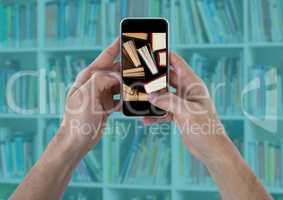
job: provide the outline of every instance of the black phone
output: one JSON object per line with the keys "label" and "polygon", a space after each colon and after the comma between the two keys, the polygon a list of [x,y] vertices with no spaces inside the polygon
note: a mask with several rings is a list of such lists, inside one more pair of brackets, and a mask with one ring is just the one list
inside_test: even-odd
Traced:
{"label": "black phone", "polygon": [[168,91],[168,21],[162,18],[126,18],[121,21],[121,62],[122,68],[121,72],[122,80],[122,96],[123,104],[122,109],[125,116],[151,116],[155,117],[167,115],[167,112],[156,107],[149,102],[148,99],[150,93],[155,92],[161,93]]}

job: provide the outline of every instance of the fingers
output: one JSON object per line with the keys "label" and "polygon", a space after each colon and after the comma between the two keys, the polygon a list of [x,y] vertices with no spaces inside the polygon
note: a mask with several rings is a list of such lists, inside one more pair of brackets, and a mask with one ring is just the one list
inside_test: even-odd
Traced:
{"label": "fingers", "polygon": [[194,82],[199,81],[199,79],[184,59],[177,55],[176,53],[170,52],[170,63],[176,75],[176,79],[175,82],[179,87],[186,86],[189,84],[196,83]]}
{"label": "fingers", "polygon": [[119,54],[120,44],[120,38],[117,38],[114,42],[101,53],[90,65],[79,73],[75,81],[68,94],[68,97],[72,95],[77,89],[87,82],[87,81],[92,75],[95,70],[101,70],[118,71],[120,70],[120,66],[119,62],[113,63],[118,55]]}
{"label": "fingers", "polygon": [[122,100],[114,100],[114,110],[117,112],[121,111],[122,105],[123,101],[122,103]]}
{"label": "fingers", "polygon": [[[83,85],[90,79],[94,72],[91,67],[87,67],[78,74],[76,79],[69,91],[68,96],[68,97],[72,95],[75,91]],[[113,63],[104,69],[106,70],[113,71],[111,72],[116,72],[120,71],[120,62],[117,62]]]}
{"label": "fingers", "polygon": [[120,38],[118,38],[108,47],[95,59],[91,65],[92,70],[99,70],[104,69],[104,70],[113,63],[119,54],[120,48]]}
{"label": "fingers", "polygon": [[185,111],[184,109],[185,107],[185,101],[179,97],[172,93],[169,92],[161,95],[155,94],[150,94],[150,96],[149,101],[154,105],[159,108],[170,112],[174,114],[178,114]]}
{"label": "fingers", "polygon": [[169,122],[173,120],[173,115],[170,113],[169,113],[164,117],[158,118],[148,117],[144,117],[143,121],[145,125],[149,125],[151,124],[165,122]]}

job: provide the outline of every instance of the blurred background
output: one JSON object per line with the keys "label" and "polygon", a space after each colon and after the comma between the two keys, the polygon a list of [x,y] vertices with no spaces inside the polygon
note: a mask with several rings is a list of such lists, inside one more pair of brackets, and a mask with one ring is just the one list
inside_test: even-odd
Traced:
{"label": "blurred background", "polygon": [[[46,146],[55,134],[61,120],[66,91],[79,71],[90,63],[101,51],[119,35],[119,24],[121,19],[128,16],[145,17],[164,17],[170,22],[170,49],[183,56],[196,72],[206,83],[214,100],[221,119],[229,135],[249,165],[276,200],[283,200],[283,91],[282,87],[283,35],[283,1],[277,0],[116,0],[0,0],[0,200],[7,200],[11,194],[43,152]],[[63,200],[142,200],[176,200],[199,199],[220,200],[217,188],[204,166],[189,154],[183,145],[174,124],[166,123],[156,125],[152,128],[143,126],[138,119],[126,119],[119,113],[114,113],[109,120],[109,125],[100,143],[80,163],[74,173]]]}

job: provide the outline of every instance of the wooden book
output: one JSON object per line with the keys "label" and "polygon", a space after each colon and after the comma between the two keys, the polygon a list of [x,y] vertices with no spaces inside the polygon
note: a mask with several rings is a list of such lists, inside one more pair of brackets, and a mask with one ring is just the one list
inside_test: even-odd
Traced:
{"label": "wooden book", "polygon": [[139,54],[140,54],[144,61],[145,61],[146,65],[152,74],[154,75],[158,73],[158,70],[154,60],[147,46],[145,46],[143,47],[138,49]]}
{"label": "wooden book", "polygon": [[167,48],[166,39],[166,33],[151,33],[151,47],[153,51],[155,51],[162,50]]}
{"label": "wooden book", "polygon": [[128,41],[124,43],[123,42],[123,46],[129,56],[135,67],[137,67],[141,65],[140,59],[139,59],[137,51],[133,40],[129,40],[131,41]]}
{"label": "wooden book", "polygon": [[148,34],[146,33],[123,33],[123,36],[134,38],[138,39],[147,40],[148,36]]}
{"label": "wooden book", "polygon": [[124,84],[123,85],[123,97],[124,101],[148,101],[148,96],[147,94],[142,92],[138,92],[137,90],[133,89],[128,86]]}
{"label": "wooden book", "polygon": [[158,91],[167,87],[167,79],[166,75],[167,74],[163,75],[145,84],[144,86],[146,93],[150,93]]}
{"label": "wooden book", "polygon": [[167,66],[167,58],[166,51],[161,51],[157,53],[157,62],[159,66],[163,67]]}

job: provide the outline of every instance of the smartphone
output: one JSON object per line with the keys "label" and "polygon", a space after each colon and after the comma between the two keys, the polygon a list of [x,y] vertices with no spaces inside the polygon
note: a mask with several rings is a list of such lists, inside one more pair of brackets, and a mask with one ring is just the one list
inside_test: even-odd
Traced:
{"label": "smartphone", "polygon": [[158,117],[166,115],[167,112],[156,107],[149,102],[148,99],[150,93],[156,92],[160,93],[168,91],[168,21],[162,18],[126,18],[121,21],[121,64],[122,68],[121,72],[122,80],[122,96],[123,104],[122,106],[123,114],[127,116],[149,116]]}

